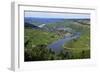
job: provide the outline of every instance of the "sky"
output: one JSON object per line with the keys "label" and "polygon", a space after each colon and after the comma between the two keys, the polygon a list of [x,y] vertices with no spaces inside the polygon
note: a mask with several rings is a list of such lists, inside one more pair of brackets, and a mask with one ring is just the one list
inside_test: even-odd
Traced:
{"label": "sky", "polygon": [[55,18],[62,19],[60,18],[67,19],[86,19],[90,18],[90,14],[86,14],[74,13],[57,13],[43,12],[37,12],[29,11],[25,11],[24,13],[24,17],[28,17],[41,18]]}

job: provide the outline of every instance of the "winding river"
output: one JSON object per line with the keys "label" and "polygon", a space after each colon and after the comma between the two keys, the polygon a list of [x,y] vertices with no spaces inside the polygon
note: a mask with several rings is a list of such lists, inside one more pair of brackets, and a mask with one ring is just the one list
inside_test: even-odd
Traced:
{"label": "winding river", "polygon": [[77,33],[74,33],[71,35],[66,36],[67,34],[61,39],[58,40],[48,45],[48,48],[57,53],[58,53],[63,50],[63,47],[62,46],[66,43],[74,39],[76,39],[80,37],[80,32],[75,32]]}

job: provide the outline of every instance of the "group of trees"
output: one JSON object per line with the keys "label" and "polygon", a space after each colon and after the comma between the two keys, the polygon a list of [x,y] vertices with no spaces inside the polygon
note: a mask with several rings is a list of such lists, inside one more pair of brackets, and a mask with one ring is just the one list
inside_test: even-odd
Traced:
{"label": "group of trees", "polygon": [[86,52],[89,52],[84,50],[83,49],[80,53],[80,56],[78,53],[78,56],[73,53],[72,51],[68,50],[61,51],[60,53],[56,53],[52,51],[52,50],[47,48],[46,45],[37,45],[36,47],[28,49],[25,49],[24,56],[24,61],[39,61],[52,60],[59,60],[72,59],[77,59],[81,58],[79,59],[86,58],[87,58]]}
{"label": "group of trees", "polygon": [[32,48],[28,48],[27,50],[27,48],[23,51],[25,51],[24,54],[24,60],[27,61],[37,61],[50,60],[57,60],[68,59],[72,58],[71,53],[68,51],[61,51],[60,53],[56,53],[50,49],[47,48],[47,45],[38,45]]}

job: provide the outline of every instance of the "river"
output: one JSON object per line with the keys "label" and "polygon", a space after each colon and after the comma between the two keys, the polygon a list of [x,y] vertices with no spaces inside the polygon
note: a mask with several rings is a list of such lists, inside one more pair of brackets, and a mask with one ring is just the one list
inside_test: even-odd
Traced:
{"label": "river", "polygon": [[[73,33],[73,34],[68,36],[64,36],[64,37],[58,40],[53,42],[54,43],[49,44],[48,47],[50,49],[56,53],[60,53],[58,52],[63,51],[63,46],[64,44],[69,42],[70,41],[74,39],[76,39],[80,37],[80,32],[75,32],[77,33]],[[66,35],[67,35],[67,34],[66,33]]]}

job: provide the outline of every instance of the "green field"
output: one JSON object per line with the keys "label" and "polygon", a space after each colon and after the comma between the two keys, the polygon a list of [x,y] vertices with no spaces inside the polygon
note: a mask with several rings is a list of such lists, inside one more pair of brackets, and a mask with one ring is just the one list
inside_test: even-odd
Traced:
{"label": "green field", "polygon": [[89,58],[90,58],[90,40],[89,36],[85,35],[81,35],[79,39],[73,40],[66,44],[63,45],[65,46],[63,46],[65,50],[70,50],[71,54],[72,54],[72,58],[75,59]]}
{"label": "green field", "polygon": [[34,46],[38,45],[42,45],[41,44],[47,45],[53,42],[54,41],[59,39],[60,38],[62,37],[60,36],[59,36],[56,34],[52,32],[43,31],[39,30],[37,30],[26,28],[25,31],[25,35],[24,36],[25,40],[24,40],[26,44],[29,40],[29,42],[26,46],[26,48],[36,47]]}

